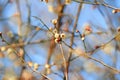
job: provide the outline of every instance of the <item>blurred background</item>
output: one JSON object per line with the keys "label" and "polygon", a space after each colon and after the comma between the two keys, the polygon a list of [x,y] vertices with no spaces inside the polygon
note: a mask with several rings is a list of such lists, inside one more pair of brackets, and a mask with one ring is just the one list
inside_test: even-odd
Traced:
{"label": "blurred background", "polygon": [[[68,80],[120,80],[120,61],[119,63],[120,57],[120,18],[120,0],[0,0],[0,37],[1,35],[0,43],[0,80],[66,80],[65,71],[68,70],[67,75],[68,73]],[[79,57],[80,54],[89,54],[93,58],[97,59],[98,61],[82,56],[83,57]],[[68,65],[65,69],[64,57],[66,60],[66,65],[68,62]],[[58,34],[60,38],[56,38],[55,34]],[[104,63],[109,66],[111,67],[104,66]],[[116,68],[114,70],[109,67]],[[60,35],[64,35],[61,38]],[[101,61],[102,63],[98,62]]]}

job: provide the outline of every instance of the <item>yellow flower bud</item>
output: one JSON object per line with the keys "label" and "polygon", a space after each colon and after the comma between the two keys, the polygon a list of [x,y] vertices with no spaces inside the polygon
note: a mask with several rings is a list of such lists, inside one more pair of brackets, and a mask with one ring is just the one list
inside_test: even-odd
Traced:
{"label": "yellow flower bud", "polygon": [[51,66],[49,64],[45,64],[45,67],[46,69],[50,69]]}
{"label": "yellow flower bud", "polygon": [[32,62],[28,62],[28,66],[31,67],[33,66],[33,63]]}
{"label": "yellow flower bud", "polygon": [[57,19],[53,19],[52,22],[55,26],[57,23]]}
{"label": "yellow flower bud", "polygon": [[6,49],[6,47],[1,47],[1,51],[5,51]]}
{"label": "yellow flower bud", "polygon": [[13,52],[13,49],[12,48],[8,48],[7,53],[9,54]]}
{"label": "yellow flower bud", "polygon": [[54,37],[57,39],[60,37],[60,34],[56,33]]}
{"label": "yellow flower bud", "polygon": [[63,39],[65,39],[66,35],[63,33],[59,36]]}
{"label": "yellow flower bud", "polygon": [[35,71],[39,68],[39,64],[35,63],[34,63],[33,67],[34,65],[34,69]]}
{"label": "yellow flower bud", "polygon": [[71,2],[71,0],[65,0],[65,4],[70,4]]}

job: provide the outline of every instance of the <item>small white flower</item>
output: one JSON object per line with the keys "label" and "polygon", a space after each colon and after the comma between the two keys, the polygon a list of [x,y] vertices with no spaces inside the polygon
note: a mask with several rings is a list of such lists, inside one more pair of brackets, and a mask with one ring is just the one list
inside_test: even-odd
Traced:
{"label": "small white flower", "polygon": [[57,40],[60,36],[60,34],[56,33],[55,36],[55,37]]}
{"label": "small white flower", "polygon": [[113,10],[112,11],[113,14],[118,12],[117,9],[115,9]]}
{"label": "small white flower", "polygon": [[63,33],[59,36],[63,39],[65,39],[66,35]]}
{"label": "small white flower", "polygon": [[12,48],[8,48],[7,53],[12,53],[13,51],[13,49]]}
{"label": "small white flower", "polygon": [[33,66],[33,63],[32,62],[28,62],[28,66],[31,67]]}
{"label": "small white flower", "polygon": [[38,63],[34,63],[33,67],[34,65],[34,69],[35,71],[39,68],[39,64]]}
{"label": "small white flower", "polygon": [[54,7],[52,5],[48,5],[48,9],[50,12],[54,12]]}
{"label": "small white flower", "polygon": [[55,26],[57,23],[57,19],[53,19],[52,22]]}
{"label": "small white flower", "polygon": [[81,40],[84,40],[85,38],[86,37],[82,37]]}
{"label": "small white flower", "polygon": [[45,64],[45,67],[46,69],[50,69],[51,66],[49,64]]}
{"label": "small white flower", "polygon": [[59,43],[59,40],[57,39],[55,39],[55,43]]}
{"label": "small white flower", "polygon": [[6,47],[1,47],[1,51],[5,51],[6,49]]}

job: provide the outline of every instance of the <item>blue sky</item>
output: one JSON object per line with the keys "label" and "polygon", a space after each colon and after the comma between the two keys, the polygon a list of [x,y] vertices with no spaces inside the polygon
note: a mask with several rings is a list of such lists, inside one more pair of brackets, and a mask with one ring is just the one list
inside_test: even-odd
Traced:
{"label": "blue sky", "polygon": [[[81,11],[81,16],[80,14],[79,19],[77,29],[83,32],[84,24],[87,23],[91,23],[91,22],[98,26],[99,26],[105,30],[106,32],[108,29],[108,25],[106,21],[105,20],[106,17],[103,17],[101,13],[99,12],[98,8],[93,9],[91,5],[84,4],[83,6],[84,6]],[[57,18],[57,15],[48,11],[48,9],[47,5],[50,5],[43,2],[38,1],[40,0],[30,0],[31,8],[31,14],[32,16],[36,16],[43,20],[44,23],[48,26],[53,27],[53,24],[51,22],[52,19]],[[9,19],[2,21],[0,20],[0,31],[6,34],[5,29],[3,29],[4,26],[9,25],[9,30],[7,31],[11,30],[13,33],[17,33],[18,31],[17,19],[10,16],[17,12],[16,4],[14,3],[10,3],[12,4],[8,4],[3,11],[1,17],[0,15],[0,19],[2,18],[9,18]],[[33,61],[34,62],[41,64],[45,64],[47,55],[47,52],[48,48],[45,48],[42,43],[41,45],[35,45],[31,46],[31,45],[25,47],[25,48],[26,49],[28,56],[29,54]],[[112,61],[111,56],[110,56],[106,54],[105,55],[103,51],[99,51],[94,55],[93,55],[95,58],[100,59],[106,63],[106,64],[111,65],[112,65]],[[84,78],[86,80],[101,80],[101,78],[102,74],[98,76],[96,72],[90,73],[88,73],[84,70],[83,70],[79,72]],[[73,15],[73,19],[75,18],[77,10],[79,4],[75,2],[72,2],[72,4],[68,5],[65,12],[66,14],[70,14]],[[21,0],[21,4],[22,18],[24,24],[28,23],[27,22],[27,15],[28,15],[26,6],[24,2],[24,0]],[[42,25],[40,21],[33,18],[31,18],[31,23],[32,25],[41,27]],[[111,4],[109,5],[113,5],[117,7],[120,7],[120,3],[119,2],[120,0],[112,1],[111,2],[107,0],[105,1]],[[39,34],[32,40],[35,40],[41,38],[47,37],[46,33],[39,32]],[[0,62],[4,61],[4,65],[7,67],[8,66],[13,66],[9,60],[7,59],[1,59]],[[49,77],[51,77],[55,80],[63,80],[58,77],[54,75],[53,77],[53,75]],[[112,9],[107,9],[112,17],[116,15],[114,14],[112,14]],[[115,20],[117,21],[114,25],[116,28],[119,24],[119,21]],[[0,3],[0,5],[4,5],[3,4],[5,0],[1,0]],[[118,61],[117,66],[118,64],[117,68],[120,69],[120,65]],[[96,31],[95,26],[92,25],[93,30]],[[119,60],[120,55],[117,56],[119,56],[118,59]],[[116,14],[117,15],[119,15],[119,13]],[[100,65],[100,66],[102,65],[98,64],[96,65]],[[78,44],[80,44],[79,41]],[[26,60],[28,59],[29,60],[27,57]],[[116,19],[116,17],[114,18]],[[2,44],[1,42],[0,44]],[[80,47],[79,45],[78,47]],[[112,4],[113,3],[115,4]],[[101,9],[102,11],[102,8]],[[114,55],[114,52],[113,53]]]}

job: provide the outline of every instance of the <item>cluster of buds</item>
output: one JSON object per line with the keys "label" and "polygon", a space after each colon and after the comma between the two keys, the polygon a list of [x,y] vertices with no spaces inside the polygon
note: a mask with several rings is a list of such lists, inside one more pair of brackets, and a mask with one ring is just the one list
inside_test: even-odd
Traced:
{"label": "cluster of buds", "polygon": [[[7,48],[3,46],[4,47],[0,47],[0,51],[3,52],[7,52],[7,54],[8,58],[12,59],[12,60],[16,58],[16,55],[14,54],[15,52],[13,48]],[[23,49],[20,49],[18,54],[17,55],[17,56],[21,57],[25,54],[24,53]]]}
{"label": "cluster of buds", "polygon": [[8,58],[12,60],[16,59],[16,55],[14,54],[14,50],[11,48],[7,48],[3,46],[1,48],[0,46],[0,50],[1,54],[0,52],[0,57],[3,57],[5,55],[2,53],[6,52],[4,53],[8,53],[6,54]]}
{"label": "cluster of buds", "polygon": [[55,33],[54,38],[55,36],[55,41],[56,43],[60,43],[62,40],[63,39],[65,38],[65,34],[64,33],[58,34],[60,33]]}
{"label": "cluster of buds", "polygon": [[15,52],[13,48],[8,48],[6,49],[7,55],[7,57],[12,60],[18,59],[17,58],[17,54],[16,56]]}
{"label": "cluster of buds", "polygon": [[50,74],[51,72],[51,68],[50,70],[51,66],[52,65],[46,64],[45,63],[45,67],[47,71],[47,74]]}
{"label": "cluster of buds", "polygon": [[38,63],[28,62],[27,63],[29,67],[33,67],[34,71],[38,70],[38,69],[40,65]]}

